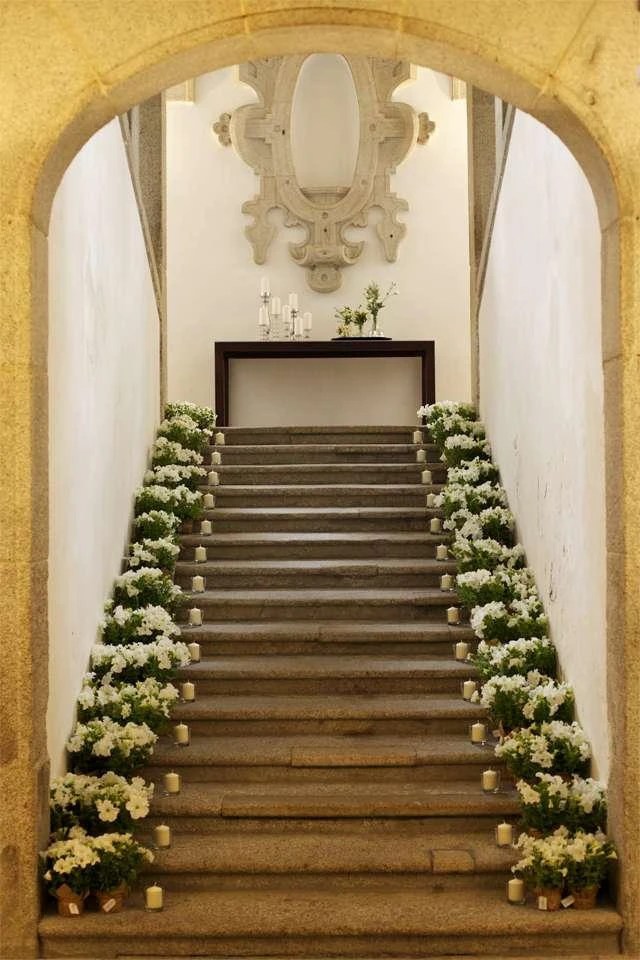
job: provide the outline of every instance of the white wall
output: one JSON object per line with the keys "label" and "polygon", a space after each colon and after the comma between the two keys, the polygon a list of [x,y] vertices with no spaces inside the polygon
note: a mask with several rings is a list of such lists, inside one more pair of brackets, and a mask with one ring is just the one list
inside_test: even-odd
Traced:
{"label": "white wall", "polygon": [[591,739],[600,776],[607,776],[609,754],[606,695],[604,448],[600,289],[600,233],[594,199],[585,177],[570,153],[550,131],[529,116],[517,113],[495,227],[480,318],[481,409],[524,544],[550,618],[552,636],[559,649],[563,673],[575,686],[579,717]]}
{"label": "white wall", "polygon": [[49,750],[54,775],[64,770],[64,744],[73,723],[75,702],[102,610],[120,566],[132,507],[132,492],[142,479],[157,421],[159,398],[159,363],[158,318],[139,220],[118,122],[113,120],[86,144],[67,170],[55,198],[50,228],[50,338],[49,361],[50,393],[50,571],[49,582],[50,690],[48,717]]}
{"label": "white wall", "polygon": [[[418,67],[416,80],[397,91],[396,98],[428,112],[438,127],[427,145],[416,147],[392,179],[392,189],[411,204],[409,212],[401,217],[409,225],[395,264],[385,262],[375,233],[376,211],[372,212],[370,229],[351,233],[366,238],[366,248],[357,264],[344,270],[342,288],[330,294],[317,294],[307,286],[304,270],[291,261],[286,243],[302,238],[301,230],[279,230],[263,267],[254,264],[252,250],[243,232],[252,219],[241,213],[241,204],[258,192],[258,180],[231,147],[221,147],[210,126],[221,114],[256,99],[252,90],[237,81],[232,67],[198,78],[195,104],[170,102],[167,107],[168,340],[169,396],[205,403],[213,403],[213,340],[257,340],[258,295],[261,275],[269,275],[273,292],[284,297],[292,290],[299,292],[302,309],[314,312],[314,339],[326,340],[335,335],[334,309],[346,304],[357,305],[368,282],[375,278],[383,288],[396,279],[400,292],[380,315],[382,329],[395,339],[436,339],[436,390],[440,397],[468,398],[470,389],[468,294],[468,240],[465,100],[451,101],[448,79]],[[363,387],[341,379],[331,361],[324,361],[320,375],[340,393],[342,409],[353,409]],[[272,422],[288,415],[272,395],[269,407],[255,403],[253,413],[254,423]],[[399,404],[387,410],[387,422],[415,421],[415,397],[407,409]],[[269,361],[269,375],[274,385],[288,374],[280,361]],[[316,423],[325,417],[321,390],[310,403]],[[374,394],[378,381],[370,378],[365,389]],[[306,391],[312,388],[300,375],[300,387]]]}

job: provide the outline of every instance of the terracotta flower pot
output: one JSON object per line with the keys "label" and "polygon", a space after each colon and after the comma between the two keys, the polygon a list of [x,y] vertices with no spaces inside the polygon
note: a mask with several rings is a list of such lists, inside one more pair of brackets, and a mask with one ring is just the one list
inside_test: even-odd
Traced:
{"label": "terracotta flower pot", "polygon": [[79,916],[84,912],[85,902],[89,892],[87,891],[80,894],[75,893],[68,885],[64,884],[56,889],[53,893],[57,900],[57,906],[59,915],[67,917]]}
{"label": "terracotta flower pot", "polygon": [[594,909],[596,905],[597,896],[599,888],[596,884],[579,890],[569,890],[574,899],[574,907],[578,910]]}
{"label": "terracotta flower pot", "polygon": [[538,909],[545,910],[550,912],[559,910],[561,904],[562,892],[561,888],[536,888],[534,892],[536,899]]}

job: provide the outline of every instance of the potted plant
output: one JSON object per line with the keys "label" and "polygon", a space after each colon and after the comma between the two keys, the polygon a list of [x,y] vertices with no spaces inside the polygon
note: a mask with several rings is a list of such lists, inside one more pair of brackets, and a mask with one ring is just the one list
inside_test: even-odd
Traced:
{"label": "potted plant", "polygon": [[154,444],[152,459],[152,467],[154,468],[165,465],[201,465],[203,461],[202,454],[183,445],[178,440],[171,440],[164,436],[158,436]]}
{"label": "potted plant", "polygon": [[607,839],[604,833],[599,831],[595,833],[579,832],[567,841],[566,847],[567,867],[567,886],[574,899],[575,909],[591,909],[595,907],[598,891],[607,873],[609,862],[617,858],[614,844]]}
{"label": "potted plant", "polygon": [[55,841],[41,854],[44,880],[48,892],[57,899],[58,914],[68,917],[78,916],[84,912],[85,901],[91,889],[92,868],[97,863],[98,855],[93,846],[92,838],[86,836],[80,828],[74,828],[73,835],[65,839]]}
{"label": "potted plant", "polygon": [[480,691],[474,694],[473,699],[488,709],[494,721],[505,731],[546,721],[554,717],[561,720],[568,720],[572,717],[574,705],[574,696],[571,687],[565,683],[561,683],[544,676],[533,670],[525,676],[518,674],[510,676],[496,675],[487,680]]}
{"label": "potted plant", "polygon": [[180,635],[180,629],[171,616],[162,606],[149,604],[135,609],[118,605],[111,607],[100,625],[102,644],[114,645],[154,641],[162,637],[166,638]]}
{"label": "potted plant", "polygon": [[179,414],[163,420],[159,426],[157,432],[159,437],[164,437],[196,452],[202,454],[210,439],[212,432],[211,428],[201,428],[195,420],[187,414]]}
{"label": "potted plant", "polygon": [[357,336],[362,338],[362,331],[367,319],[367,313],[361,308],[351,308],[345,306],[335,311],[335,315],[339,322],[337,331],[339,337],[349,337],[354,335],[351,332],[351,326],[355,327],[358,331]]}
{"label": "potted plant", "polygon": [[89,834],[98,834],[108,829],[124,832],[131,830],[136,821],[147,816],[154,787],[139,777],[134,777],[129,781],[111,771],[100,777],[89,775],[69,773],[55,779],[51,782],[49,805],[52,831],[63,840],[73,827],[81,827]]}
{"label": "potted plant", "polygon": [[133,523],[138,539],[156,539],[168,536],[173,536],[179,527],[181,522],[178,516],[163,509],[164,510],[151,510],[140,514],[134,518]]}
{"label": "potted plant", "polygon": [[525,728],[514,731],[495,747],[496,756],[505,761],[511,774],[520,780],[535,781],[537,772],[547,772],[555,774],[583,774],[587,772],[591,755],[590,745],[580,725],[575,721],[570,724],[559,721],[551,721],[534,728]]}
{"label": "potted plant", "polygon": [[212,431],[216,423],[217,416],[212,408],[198,405],[188,401],[172,402],[166,404],[165,411],[165,417],[169,419],[179,416],[186,415],[196,422],[200,429],[207,429]]}
{"label": "potted plant", "polygon": [[559,775],[537,772],[535,780],[530,783],[521,779],[516,785],[522,807],[522,822],[530,835],[543,835],[552,833],[561,826],[565,826],[571,835],[579,831],[588,832],[604,827],[606,819],[606,794],[604,786],[596,780],[573,777],[569,782]]}
{"label": "potted plant", "polygon": [[183,598],[181,588],[175,585],[169,577],[156,567],[141,567],[126,572],[115,579],[113,593],[113,600],[105,605],[105,612],[110,613],[113,608],[118,605],[135,609],[149,605],[156,605],[164,607],[169,613],[175,613],[181,604]]}
{"label": "potted plant", "polygon": [[132,723],[120,724],[107,717],[89,720],[85,725],[79,721],[67,743],[67,748],[75,770],[82,773],[111,770],[122,775],[126,775],[143,766],[153,752],[153,747],[158,737],[145,723]]}
{"label": "potted plant", "polygon": [[522,852],[522,858],[511,868],[514,874],[524,880],[525,884],[532,890],[538,899],[538,908],[553,911],[559,910],[564,885],[567,874],[566,831],[562,827],[548,838],[534,838],[522,833],[514,846]]}
{"label": "potted plant", "polygon": [[170,683],[164,684],[151,676],[133,683],[107,683],[98,681],[92,674],[87,674],[78,698],[78,718],[83,722],[97,718],[110,718],[121,723],[145,724],[153,731],[161,734],[167,732],[172,708],[179,698],[178,690]]}
{"label": "potted plant", "polygon": [[102,678],[104,683],[110,683],[115,680],[119,683],[133,683],[151,677],[161,681],[169,681],[174,677],[178,668],[188,665],[190,661],[188,646],[181,642],[174,642],[170,637],[162,636],[149,642],[135,642],[121,645],[96,644],[91,650],[91,669],[96,678]]}
{"label": "potted plant", "polygon": [[141,845],[129,834],[108,833],[94,838],[92,842],[97,858],[90,872],[91,888],[98,901],[99,909],[105,913],[117,912],[122,909],[130,888],[135,883],[140,872],[144,865],[153,861],[154,857],[152,852]]}
{"label": "potted plant", "polygon": [[514,640],[502,645],[495,645],[484,640],[479,643],[476,651],[468,657],[477,670],[479,678],[483,683],[495,676],[527,675],[530,671],[539,671],[542,675],[550,676],[555,672],[556,662],[556,651],[551,639],[534,637]]}

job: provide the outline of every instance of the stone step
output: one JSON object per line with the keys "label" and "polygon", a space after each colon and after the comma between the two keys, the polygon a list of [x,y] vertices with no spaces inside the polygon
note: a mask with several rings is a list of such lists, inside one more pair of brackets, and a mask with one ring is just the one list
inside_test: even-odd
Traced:
{"label": "stone step", "polygon": [[460,683],[476,673],[469,665],[452,660],[422,659],[405,657],[341,656],[327,654],[323,655],[267,656],[241,656],[208,658],[181,669],[179,679],[195,682],[197,694],[306,694],[349,693],[370,694],[393,693],[448,693],[460,696]]}
{"label": "stone step", "polygon": [[209,590],[199,593],[185,594],[186,604],[179,617],[186,619],[188,606],[196,605],[201,609],[204,620],[214,619],[223,621],[256,620],[326,619],[341,620],[414,620],[443,622],[446,618],[446,608],[451,605],[452,594],[435,588],[413,589],[283,589],[274,590]]}
{"label": "stone step", "polygon": [[415,429],[421,429],[424,441],[428,439],[427,431],[423,428],[406,425],[367,425],[321,426],[276,426],[272,427],[230,426],[220,427],[221,431],[224,435],[226,445],[296,444],[321,443],[411,443]]}
{"label": "stone step", "polygon": [[505,957],[528,952],[558,957],[618,953],[622,918],[608,903],[588,912],[570,910],[552,913],[535,910],[532,905],[515,909],[506,902],[504,892],[487,883],[472,891],[449,889],[436,875],[417,890],[408,890],[391,876],[377,889],[335,889],[317,879],[313,885],[299,890],[292,884],[275,890],[169,891],[162,912],[145,912],[141,891],[133,894],[125,910],[107,917],[91,910],[71,921],[49,912],[39,923],[42,957],[114,958],[120,956],[282,956],[329,957],[481,955],[494,954]]}
{"label": "stone step", "polygon": [[[263,444],[230,445],[220,448],[211,447],[205,454],[208,461],[214,449],[218,449],[225,464],[294,464],[317,463],[323,464],[342,463],[417,463],[417,446],[411,443],[361,443],[348,441],[339,443]],[[444,467],[435,445],[424,446],[427,463],[444,474]]]}
{"label": "stone step", "polygon": [[187,643],[195,640],[200,643],[203,656],[256,655],[342,654],[408,656],[440,657],[451,661],[453,644],[459,640],[466,640],[473,648],[477,641],[468,626],[450,626],[443,622],[419,621],[388,622],[353,618],[349,621],[321,619],[289,621],[257,620],[236,623],[212,618],[215,611],[211,611],[212,619],[197,628],[181,623],[183,638]]}
{"label": "stone step", "polygon": [[[219,532],[214,510],[208,514],[213,518],[213,534],[204,536],[198,532],[181,534],[180,541],[182,549],[181,559],[192,560],[195,546],[200,545],[207,547],[210,558],[218,560],[250,560],[279,559],[288,560],[305,559],[312,560],[325,559],[416,558],[425,559],[434,558],[437,545],[443,541],[441,536],[427,533],[425,524],[421,532],[307,532],[245,532],[227,533]],[[197,521],[195,527],[197,532],[201,527]],[[443,567],[443,573],[451,569]]]}
{"label": "stone step", "polygon": [[179,748],[167,737],[163,737],[156,746],[145,776],[158,784],[168,769],[179,771],[186,781],[208,781],[277,782],[285,784],[312,780],[329,783],[375,779],[409,783],[457,780],[478,783],[482,769],[496,764],[492,745],[480,746],[471,745],[468,735],[438,734],[431,736],[360,735],[354,736],[305,735],[214,737],[195,734],[189,746]]}
{"label": "stone step", "polygon": [[460,698],[425,693],[420,695],[404,694],[282,695],[200,695],[195,701],[177,704],[172,713],[172,721],[188,723],[193,735],[213,736],[308,735],[412,735],[430,737],[439,734],[464,734],[472,723],[487,716],[485,709]]}
{"label": "stone step", "polygon": [[[190,590],[193,576],[198,575],[205,577],[207,584],[219,589],[310,588],[402,588],[439,587],[443,573],[453,573],[457,569],[454,562],[440,562],[433,559],[302,560],[217,561],[215,549],[207,548],[208,560],[203,562],[180,560],[175,568],[175,582],[186,590]],[[455,595],[452,591],[447,591],[453,604]],[[190,549],[191,559],[195,549]]]}
{"label": "stone step", "polygon": [[[417,483],[406,484],[398,483],[360,483],[326,484],[322,483],[304,484],[266,484],[225,483],[227,478],[223,475],[222,483],[215,487],[206,485],[199,488],[202,493],[214,492],[216,499],[216,507],[225,509],[243,507],[260,508],[316,507],[320,508],[345,507],[376,507],[403,506],[425,508],[427,492],[432,492],[432,487]],[[440,516],[440,511],[428,510],[427,516]]]}
{"label": "stone step", "polygon": [[[424,466],[415,460],[403,463],[332,463],[246,464],[229,464],[223,450],[221,454],[222,462],[209,468],[218,471],[223,486],[237,484],[251,485],[290,484],[321,484],[325,485],[364,484],[368,485],[397,483],[421,485],[421,474]],[[440,464],[438,468],[438,474],[444,476],[444,465]],[[205,458],[207,467],[211,462],[210,455]]]}
{"label": "stone step", "polygon": [[[205,518],[212,522],[216,532],[334,532],[338,533],[381,530],[388,532],[427,532],[429,519],[426,507],[326,507],[216,508],[204,511]],[[438,542],[445,542],[451,538],[443,535]]]}
{"label": "stone step", "polygon": [[423,782],[418,784],[390,783],[370,777],[368,779],[331,783],[288,783],[285,790],[278,782],[184,782],[179,795],[165,795],[158,789],[152,803],[150,818],[142,825],[168,822],[177,832],[216,833],[244,830],[254,831],[259,823],[261,831],[272,831],[314,829],[314,820],[321,819],[323,833],[338,833],[345,817],[359,828],[367,831],[375,820],[378,830],[390,835],[405,828],[407,820],[416,820],[420,835],[437,835],[443,832],[459,832],[463,829],[491,832],[496,822],[508,818],[510,822],[519,816],[520,808],[516,791],[512,786],[503,785],[499,792],[487,794],[480,790],[478,781]]}

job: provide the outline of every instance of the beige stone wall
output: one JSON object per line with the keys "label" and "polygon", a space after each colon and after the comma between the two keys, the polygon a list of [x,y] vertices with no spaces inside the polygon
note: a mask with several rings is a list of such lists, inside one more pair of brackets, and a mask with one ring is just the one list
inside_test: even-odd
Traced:
{"label": "beige stone wall", "polygon": [[612,826],[621,850],[621,899],[629,952],[640,950],[640,736],[640,660],[637,649],[640,626],[640,506],[637,465],[640,454],[640,383],[637,342],[640,329],[640,184],[637,64],[640,45],[640,17],[634,0],[503,0],[348,0],[66,0],[4,0],[0,24],[0,128],[4,133],[0,157],[0,446],[4,454],[0,509],[1,540],[0,585],[4,630],[0,730],[2,840],[0,850],[0,956],[35,956],[37,910],[36,851],[41,840],[46,762],[45,728],[47,657],[46,621],[47,531],[46,296],[46,237],[50,204],[62,171],[88,137],[113,116],[173,83],[233,63],[277,53],[343,50],[403,58],[463,77],[532,113],[555,130],[580,160],[596,193],[604,242],[604,335],[609,576],[611,581],[608,641],[612,734]]}

